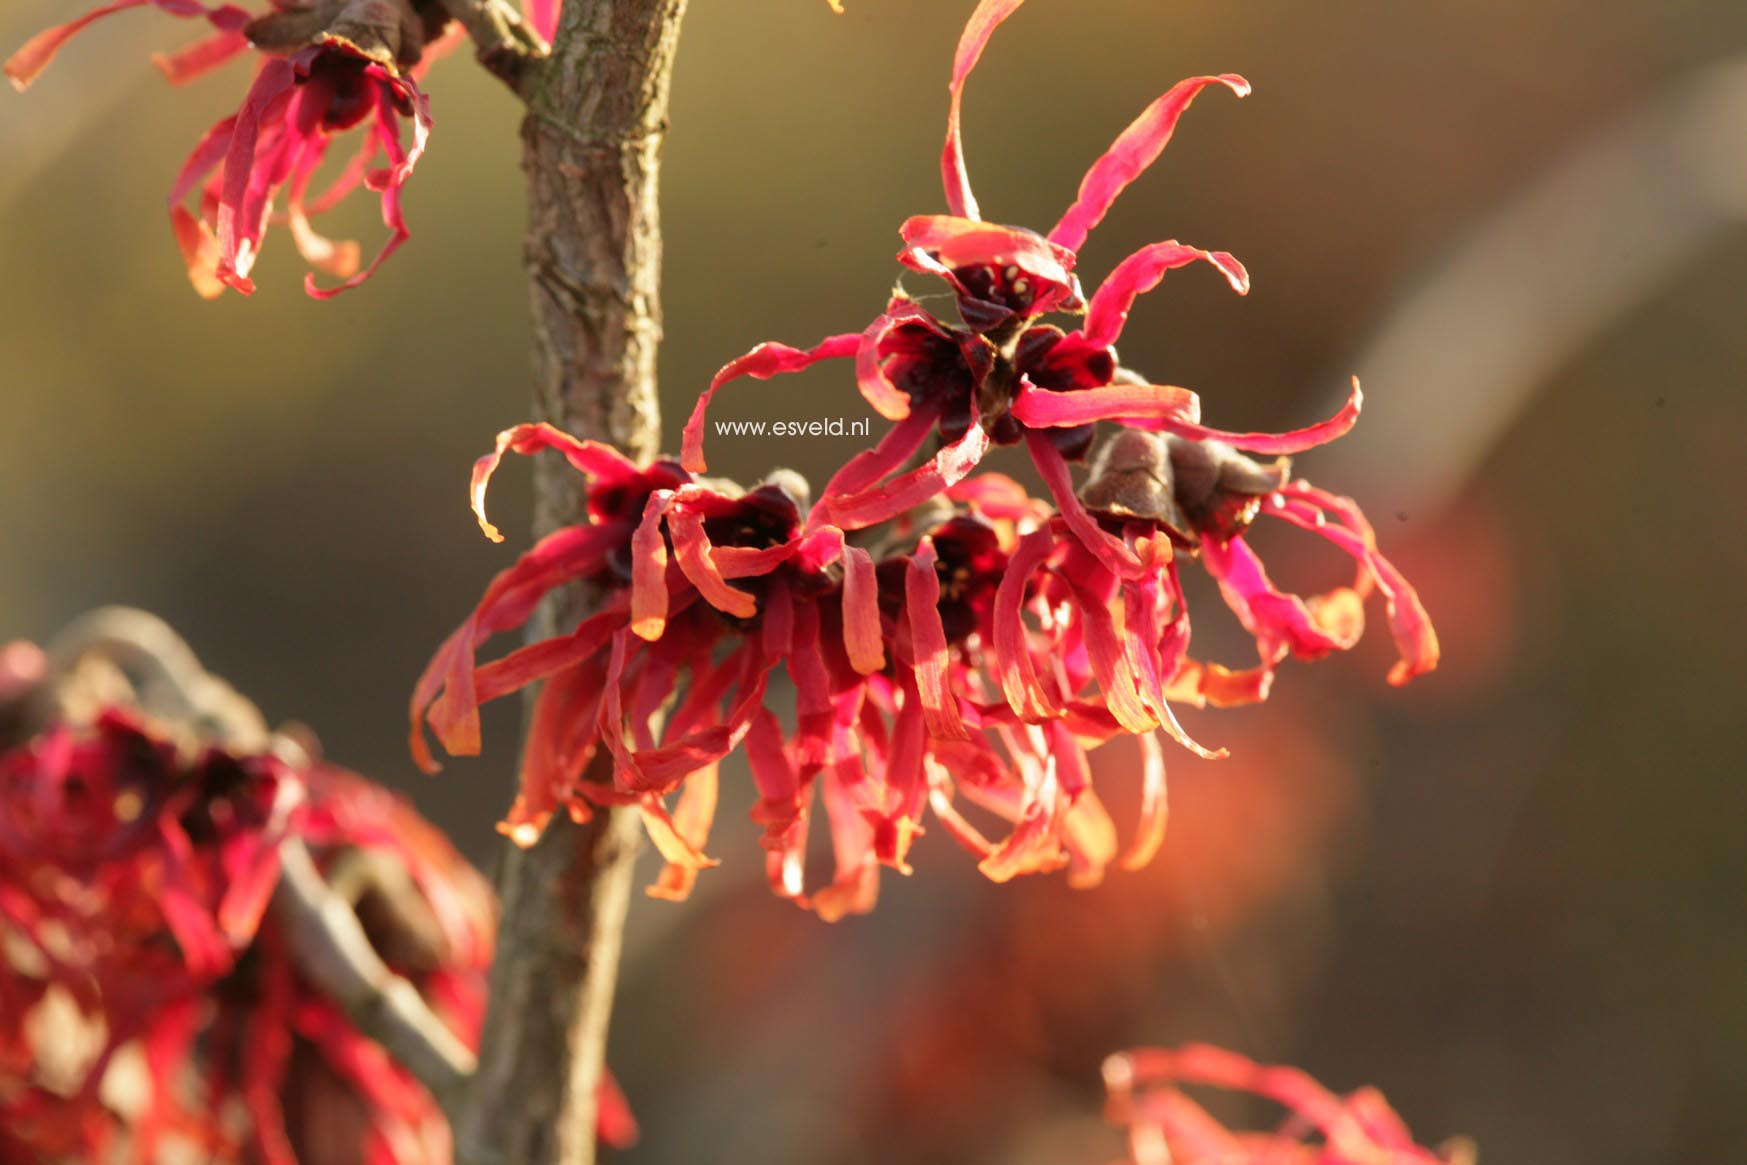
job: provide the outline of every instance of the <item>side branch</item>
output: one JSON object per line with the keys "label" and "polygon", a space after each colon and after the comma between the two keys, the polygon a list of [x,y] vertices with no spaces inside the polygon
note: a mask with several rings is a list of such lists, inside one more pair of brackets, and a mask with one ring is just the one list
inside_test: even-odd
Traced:
{"label": "side branch", "polygon": [[375,951],[350,905],[325,882],[303,842],[293,838],[280,844],[281,876],[272,905],[286,929],[289,948],[301,974],[341,1005],[363,1033],[379,1043],[450,1111],[475,1067],[473,1054],[428,1007],[412,984],[389,969]]}
{"label": "side branch", "polygon": [[464,28],[475,47],[477,58],[487,70],[525,98],[538,71],[546,59],[548,48],[537,32],[525,22],[517,8],[506,0],[444,0],[447,11]]}

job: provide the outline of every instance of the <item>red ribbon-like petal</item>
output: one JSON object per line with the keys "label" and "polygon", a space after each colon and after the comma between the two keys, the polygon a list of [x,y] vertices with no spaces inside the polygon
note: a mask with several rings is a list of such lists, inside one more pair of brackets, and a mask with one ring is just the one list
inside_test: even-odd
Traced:
{"label": "red ribbon-like petal", "polygon": [[1120,135],[1083,177],[1076,200],[1048,235],[1051,241],[1077,252],[1092,229],[1101,221],[1119,194],[1159,157],[1172,136],[1178,120],[1202,89],[1212,84],[1224,84],[1241,98],[1250,92],[1249,83],[1239,75],[1229,74],[1191,78],[1178,83],[1144,110]]}

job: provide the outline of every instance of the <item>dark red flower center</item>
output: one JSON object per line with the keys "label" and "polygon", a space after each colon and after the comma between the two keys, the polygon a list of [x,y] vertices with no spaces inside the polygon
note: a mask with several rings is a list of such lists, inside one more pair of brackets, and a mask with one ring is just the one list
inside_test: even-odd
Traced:
{"label": "dark red flower center", "polygon": [[779,485],[765,483],[737,499],[724,499],[720,512],[706,515],[703,528],[712,545],[762,549],[780,545],[792,539],[799,532],[802,516],[797,500]]}
{"label": "dark red flower center", "polygon": [[369,61],[341,50],[316,52],[308,67],[308,74],[298,80],[305,90],[303,119],[313,129],[316,125],[330,133],[342,132],[359,124],[375,107],[380,81],[369,71]]}

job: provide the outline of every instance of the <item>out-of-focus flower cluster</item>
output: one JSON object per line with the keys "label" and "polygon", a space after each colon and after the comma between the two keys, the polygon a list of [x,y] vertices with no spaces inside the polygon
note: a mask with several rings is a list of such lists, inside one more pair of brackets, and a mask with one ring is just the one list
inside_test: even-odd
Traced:
{"label": "out-of-focus flower cluster", "polygon": [[[1111,1056],[1104,1068],[1111,1121],[1128,1128],[1131,1165],[1472,1165],[1475,1158],[1471,1144],[1457,1140],[1435,1151],[1419,1146],[1402,1120],[1375,1089],[1365,1087],[1347,1096],[1335,1095],[1299,1069],[1258,1064],[1236,1053],[1205,1045],[1189,1045],[1176,1049],[1146,1049]],[[1288,1118],[1272,1131],[1233,1131],[1184,1092],[1184,1086],[1214,1088],[1259,1098],[1286,1109]]]}
{"label": "out-of-focus flower cluster", "polygon": [[[246,53],[255,56],[254,75],[236,111],[218,120],[196,144],[173,181],[168,198],[171,224],[195,291],[212,299],[229,287],[247,295],[255,289],[251,273],[270,223],[284,223],[310,270],[304,283],[310,296],[328,297],[363,282],[409,237],[400,196],[426,146],[432,123],[428,99],[419,85],[432,64],[465,38],[442,0],[270,0],[264,13],[200,0],[115,0],[33,37],[5,61],[4,72],[19,91],[30,85],[72,37],[97,20],[141,6],[208,26],[208,36],[152,60],[173,85],[193,80]],[[377,194],[389,237],[373,260],[363,266],[358,243],[324,237],[311,222],[361,186]],[[310,188],[336,138],[361,129],[359,144],[346,164],[318,191]],[[525,14],[530,32],[548,39],[556,20],[557,0],[529,0]],[[329,287],[317,285],[317,273],[338,281]],[[474,0],[476,5],[496,5],[501,0]]]}
{"label": "out-of-focus flower cluster", "polygon": [[[508,834],[530,844],[556,811],[584,818],[599,804],[636,804],[668,864],[652,893],[681,897],[703,867],[721,759],[743,744],[754,774],[772,887],[829,918],[872,907],[880,865],[908,872],[908,849],[930,814],[997,880],[1064,867],[1075,884],[1095,884],[1112,862],[1135,868],[1156,852],[1166,823],[1162,733],[1202,756],[1224,755],[1189,739],[1171,704],[1230,706],[1263,700],[1284,658],[1318,658],[1358,642],[1366,597],[1381,592],[1400,657],[1389,678],[1399,684],[1436,666],[1438,642],[1413,590],[1378,549],[1374,532],[1353,502],[1293,478],[1286,457],[1344,435],[1358,418],[1359,390],[1333,419],[1287,434],[1231,433],[1202,426],[1194,392],[1150,383],[1123,368],[1114,347],[1135,301],[1174,268],[1206,261],[1243,292],[1249,277],[1232,256],[1166,241],[1140,249],[1085,302],[1073,272],[1078,248],[1121,191],[1159,156],[1193,97],[1212,84],[1247,93],[1243,79],[1228,75],[1183,81],[1149,106],[1088,171],[1075,201],[1048,236],[982,221],[966,175],[959,126],[962,89],[992,33],[1021,0],[982,0],[957,46],[942,172],[949,212],[904,223],[902,264],[947,281],[959,320],[951,324],[900,292],[872,325],[804,349],[765,343],[721,369],[686,424],[681,459],[643,466],[545,425],[508,429],[474,471],[474,505],[484,528],[484,488],[505,452],[561,451],[588,480],[586,521],[551,535],[492,582],[476,611],[438,650],[412,698],[414,752],[431,769],[424,722],[454,755],[479,751],[479,704],[544,679]],[[703,478],[706,413],[718,389],[739,378],[769,379],[833,359],[853,359],[860,393],[894,425],[879,443],[836,471],[814,505],[804,482],[784,471],[749,491]],[[1262,516],[1318,534],[1355,560],[1354,583],[1305,598],[1277,588],[1245,537]],[[1257,660],[1232,667],[1193,658],[1180,564],[1198,557],[1256,644]],[[1144,803],[1126,842],[1092,788],[1086,752],[1122,734],[1142,743]],[[573,631],[481,665],[476,649],[492,635],[524,625],[545,595],[563,585],[586,584],[595,606]],[[990,444],[1025,443],[1054,505],[998,474],[972,475]],[[823,801],[836,861],[829,885],[808,890],[805,841],[815,801]],[[793,710],[772,707],[779,674],[793,687]],[[1088,475],[1077,486],[1068,463],[1091,457]],[[1119,426],[1094,448],[1099,421]],[[992,838],[973,812],[1004,825]],[[1072,331],[1047,321],[1075,314]]]}
{"label": "out-of-focus flower cluster", "polygon": [[[443,838],[398,797],[283,740],[263,752],[200,742],[198,733],[121,705],[99,705],[88,715],[25,716],[43,674],[34,647],[12,644],[0,669],[20,682],[0,686],[0,1117],[10,1161],[250,1161],[273,1165],[313,1162],[425,1165],[450,1159],[448,1124],[430,1093],[358,1028],[342,1002],[321,992],[300,973],[288,930],[272,906],[287,839],[304,845],[325,880],[351,905],[385,965],[414,985],[435,1015],[469,1047],[478,1039],[495,928],[489,888]],[[614,1138],[631,1134],[628,1114],[617,1101],[604,1106],[603,1130]]]}

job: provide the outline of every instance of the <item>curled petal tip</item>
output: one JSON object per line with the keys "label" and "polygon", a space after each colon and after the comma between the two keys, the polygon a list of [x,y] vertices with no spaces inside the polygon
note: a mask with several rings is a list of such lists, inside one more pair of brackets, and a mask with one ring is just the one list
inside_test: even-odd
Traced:
{"label": "curled petal tip", "polygon": [[501,543],[506,539],[500,529],[487,518],[484,506],[484,482],[478,482],[473,491],[471,509],[485,537],[495,543]]}
{"label": "curled petal tip", "polygon": [[1251,288],[1250,276],[1243,264],[1234,256],[1226,252],[1211,252],[1208,259],[1224,274],[1234,291],[1241,295],[1247,295]]}
{"label": "curled petal tip", "polygon": [[1251,83],[1245,78],[1238,74],[1218,74],[1218,80],[1229,88],[1237,97],[1242,98],[1249,96],[1253,90]]}
{"label": "curled petal tip", "polygon": [[1405,662],[1398,662],[1392,666],[1387,678],[1389,685],[1396,687],[1403,687],[1419,676],[1436,669],[1436,661],[1410,664]]}

